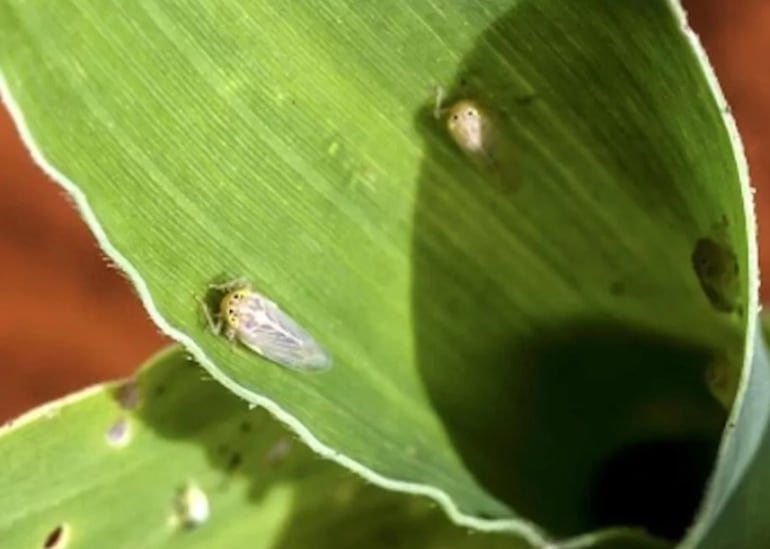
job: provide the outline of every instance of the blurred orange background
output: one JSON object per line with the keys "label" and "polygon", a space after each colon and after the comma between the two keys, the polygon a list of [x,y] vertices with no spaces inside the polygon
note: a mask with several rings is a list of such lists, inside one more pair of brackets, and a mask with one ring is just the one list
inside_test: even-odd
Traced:
{"label": "blurred orange background", "polygon": [[[145,313],[128,282],[106,260],[65,193],[34,165],[20,142],[8,114],[0,108],[0,149],[3,163],[0,172],[0,265],[4,266],[0,297],[6,312],[0,319],[0,369],[0,423],[40,403],[94,383],[129,374],[165,342]],[[756,191],[757,215],[761,220],[770,209],[770,156],[763,149],[770,140],[770,74],[766,64],[770,56],[770,2],[759,0],[728,2],[717,0],[686,0],[692,26],[701,37],[735,115],[744,141]],[[761,258],[762,271],[767,273],[770,263],[767,244]],[[763,227],[762,241],[768,243],[767,227]],[[763,301],[770,295],[764,288]]]}

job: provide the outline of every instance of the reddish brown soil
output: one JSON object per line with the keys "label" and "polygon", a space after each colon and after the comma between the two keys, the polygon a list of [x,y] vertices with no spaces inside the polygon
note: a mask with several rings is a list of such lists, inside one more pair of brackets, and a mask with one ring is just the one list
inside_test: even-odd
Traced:
{"label": "reddish brown soil", "polygon": [[35,405],[91,384],[128,374],[163,344],[163,340],[150,321],[128,282],[103,257],[90,232],[61,188],[46,178],[33,163],[18,139],[7,113],[0,108],[0,146],[2,165],[0,172],[0,265],[2,269],[0,331],[0,421],[10,418]]}

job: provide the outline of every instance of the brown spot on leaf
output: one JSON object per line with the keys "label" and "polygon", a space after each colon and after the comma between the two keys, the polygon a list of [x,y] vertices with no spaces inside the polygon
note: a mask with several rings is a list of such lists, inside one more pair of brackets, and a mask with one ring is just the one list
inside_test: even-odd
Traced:
{"label": "brown spot on leaf", "polygon": [[721,312],[732,312],[737,309],[738,293],[738,279],[739,267],[735,253],[729,247],[710,238],[699,238],[696,242],[691,257],[692,265],[704,294],[715,309]]}

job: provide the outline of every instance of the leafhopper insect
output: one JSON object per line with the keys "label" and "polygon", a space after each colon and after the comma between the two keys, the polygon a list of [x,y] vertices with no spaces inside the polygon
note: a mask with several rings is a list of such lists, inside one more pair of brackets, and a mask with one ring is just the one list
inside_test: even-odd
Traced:
{"label": "leafhopper insect", "polygon": [[219,304],[219,311],[212,317],[208,309],[204,308],[211,330],[218,334],[223,333],[228,340],[236,340],[249,349],[282,366],[298,370],[323,370],[331,367],[331,360],[328,354],[311,335],[302,328],[275,303],[254,290],[251,284],[242,278],[211,287],[225,292]]}
{"label": "leafhopper insect", "polygon": [[488,116],[476,102],[470,99],[460,99],[447,108],[440,105],[444,100],[444,89],[437,86],[434,110],[434,116],[438,119],[446,114],[446,129],[453,140],[463,152],[472,157],[482,159],[488,164],[493,164],[493,138],[492,125]]}

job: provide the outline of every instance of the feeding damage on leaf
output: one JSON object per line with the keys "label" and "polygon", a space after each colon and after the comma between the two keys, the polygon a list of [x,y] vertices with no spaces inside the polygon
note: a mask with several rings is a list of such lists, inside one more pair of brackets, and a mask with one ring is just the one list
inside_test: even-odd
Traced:
{"label": "feeding damage on leaf", "polygon": [[739,267],[737,257],[730,247],[711,238],[701,237],[695,243],[691,257],[692,266],[705,295],[713,307],[718,311],[727,313],[734,312],[739,309]]}
{"label": "feeding damage on leaf", "polygon": [[47,536],[42,546],[45,549],[63,549],[68,544],[69,538],[69,527],[66,525],[57,525]]}
{"label": "feeding damage on leaf", "polygon": [[125,417],[121,417],[112,424],[107,431],[105,437],[107,441],[108,445],[118,448],[126,446],[130,440],[131,436],[131,432],[129,420]]}

